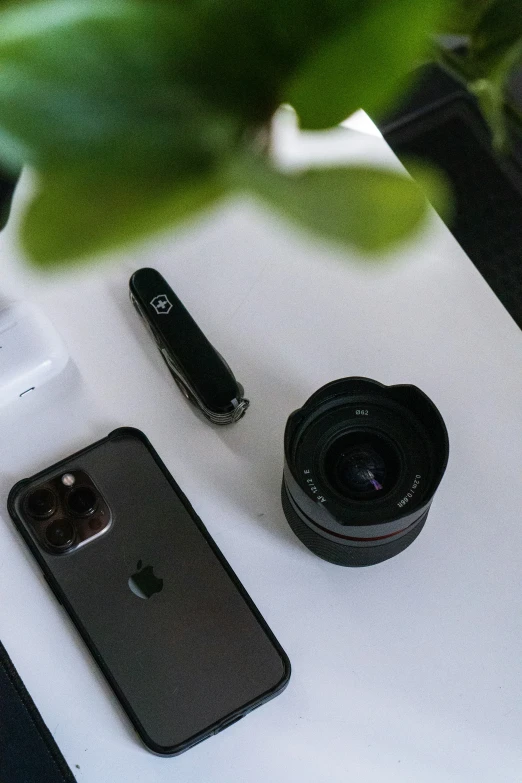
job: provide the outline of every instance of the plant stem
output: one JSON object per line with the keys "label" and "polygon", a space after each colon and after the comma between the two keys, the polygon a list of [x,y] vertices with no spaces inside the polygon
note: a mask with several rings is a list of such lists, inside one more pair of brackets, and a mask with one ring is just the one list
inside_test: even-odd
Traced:
{"label": "plant stem", "polygon": [[473,63],[468,59],[443,46],[443,45],[436,40],[433,43],[433,48],[435,59],[441,63],[459,81],[464,83],[467,88],[469,88],[469,84],[481,76],[477,73]]}

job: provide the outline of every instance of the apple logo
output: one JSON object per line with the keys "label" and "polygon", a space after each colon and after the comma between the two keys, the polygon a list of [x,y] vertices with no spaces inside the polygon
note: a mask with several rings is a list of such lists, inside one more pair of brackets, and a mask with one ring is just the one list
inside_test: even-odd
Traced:
{"label": "apple logo", "polygon": [[144,599],[148,599],[155,593],[160,592],[163,588],[163,580],[154,575],[153,570],[153,566],[142,567],[142,562],[140,559],[137,564],[137,571],[128,579],[128,586],[133,593],[140,598]]}

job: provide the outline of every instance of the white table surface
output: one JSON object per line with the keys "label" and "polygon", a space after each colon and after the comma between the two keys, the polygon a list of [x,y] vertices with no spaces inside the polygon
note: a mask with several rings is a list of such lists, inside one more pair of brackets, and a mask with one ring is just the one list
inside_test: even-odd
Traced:
{"label": "white table surface", "polygon": [[[371,264],[292,234],[283,223],[246,202],[228,206],[195,226],[120,255],[120,261],[62,277],[42,278],[22,267],[13,238],[17,208],[10,228],[0,236],[3,291],[41,304],[65,338],[74,363],[59,384],[0,413],[0,637],[80,783],[327,783],[494,783],[522,781],[522,334],[434,213],[419,235],[383,261]],[[4,510],[8,489],[18,480],[104,435],[119,424],[143,428],[204,521],[291,658],[294,674],[286,691],[233,726],[177,758],[157,758],[143,748],[69,620],[48,589]],[[279,498],[283,456],[283,431],[287,416],[323,383],[348,375],[362,375],[387,383],[415,383],[431,397],[446,419],[451,449],[449,465],[421,536],[398,557],[367,569],[345,569],[319,560],[296,539],[285,521]],[[146,264],[160,270],[231,365],[253,403],[243,421],[227,428],[214,428],[199,420],[182,398],[127,298],[129,273]],[[395,162],[382,139],[340,130],[323,146],[312,136],[300,144],[288,134],[287,159],[356,157]]]}

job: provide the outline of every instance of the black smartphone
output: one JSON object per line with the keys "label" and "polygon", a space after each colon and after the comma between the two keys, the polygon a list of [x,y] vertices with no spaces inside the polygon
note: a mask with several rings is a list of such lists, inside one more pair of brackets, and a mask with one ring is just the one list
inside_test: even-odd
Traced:
{"label": "black smartphone", "polygon": [[282,691],[290,678],[290,661],[215,543],[144,434],[132,428],[119,428],[104,439],[28,479],[16,483],[9,495],[7,510],[34,555],[55,596],[66,609],[147,748],[161,755],[176,755],[226,727]]}

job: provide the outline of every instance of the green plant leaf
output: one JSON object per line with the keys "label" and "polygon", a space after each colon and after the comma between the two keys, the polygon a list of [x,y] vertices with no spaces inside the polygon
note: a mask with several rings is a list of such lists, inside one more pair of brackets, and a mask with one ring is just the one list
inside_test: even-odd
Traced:
{"label": "green plant leaf", "polygon": [[10,7],[0,13],[0,153],[10,160],[17,154],[25,161],[42,168],[75,166],[84,161],[97,168],[156,178],[161,174],[166,178],[208,168],[223,149],[229,149],[234,129],[229,118],[217,117],[193,90],[176,78],[176,60],[191,43],[191,23],[181,4],[158,3],[152,0],[49,0]]}
{"label": "green plant leaf", "polygon": [[481,17],[473,32],[469,61],[477,76],[470,84],[470,88],[477,98],[483,113],[491,128],[495,149],[504,152],[508,143],[505,112],[506,86],[513,71],[522,61],[522,0],[493,0]]}
{"label": "green plant leaf", "polygon": [[85,169],[72,172],[68,170],[54,170],[41,174],[38,190],[23,216],[21,231],[22,246],[31,261],[38,266],[46,267],[71,262],[116,247],[122,246],[165,227],[181,222],[215,203],[227,191],[223,180],[217,172],[197,178],[185,178],[173,183],[143,181],[127,176],[119,178]]}
{"label": "green plant leaf", "polygon": [[284,97],[296,109],[303,127],[313,129],[330,127],[339,123],[355,110],[362,108],[373,116],[380,114],[404,86],[404,79],[427,49],[430,34],[435,30],[445,4],[439,0],[387,0],[383,2],[367,0],[345,25],[323,43],[318,45],[314,54],[306,61],[289,82]]}
{"label": "green plant leaf", "polygon": [[[236,186],[251,191],[275,207],[291,220],[325,239],[357,248],[366,253],[377,253],[402,240],[419,225],[426,212],[427,201],[419,186],[407,176],[392,171],[363,167],[312,169],[296,174],[283,174],[258,164],[247,163],[243,168],[235,170]],[[437,190],[437,199],[440,204],[444,198],[442,181],[435,174],[426,176],[425,184],[433,194]]]}
{"label": "green plant leaf", "polygon": [[315,170],[291,177],[261,166],[223,180],[222,165],[242,139],[246,146],[292,88],[315,123],[334,124],[360,105],[375,111],[387,103],[400,78],[420,53],[444,0],[267,0],[262,6],[255,0],[43,0],[5,5],[0,8],[0,158],[12,164],[29,161],[40,175],[38,192],[26,211],[21,234],[23,245],[35,263],[46,266],[79,258],[121,245],[193,214],[238,185],[258,193],[298,223],[327,238],[353,244],[366,251],[376,251],[401,238],[421,220],[426,204],[412,181],[397,174],[360,168]]}
{"label": "green plant leaf", "polygon": [[446,34],[469,35],[478,23],[480,18],[487,8],[492,2],[492,0],[454,0],[450,4],[447,13],[441,23],[440,28],[440,32]]}
{"label": "green plant leaf", "polygon": [[440,216],[447,224],[451,222],[455,209],[455,202],[452,188],[444,173],[439,169],[422,159],[409,157],[405,157],[400,160],[412,178],[422,191],[427,199]]}
{"label": "green plant leaf", "polygon": [[366,0],[251,0],[188,0],[187,5],[197,27],[193,45],[187,53],[182,70],[184,78],[212,104],[242,120],[247,128],[269,122],[274,112],[285,98],[284,87],[293,72],[302,65],[323,41],[352,21],[356,23],[361,5]]}
{"label": "green plant leaf", "polygon": [[493,0],[479,20],[473,31],[471,50],[471,55],[474,60],[480,63],[485,74],[498,67],[505,58],[507,54],[522,38],[522,0]]}
{"label": "green plant leaf", "polygon": [[508,144],[508,137],[505,111],[506,95],[506,87],[512,71],[522,60],[522,37],[510,47],[506,49],[502,58],[496,61],[494,67],[490,67],[490,72],[487,78],[480,78],[470,83],[469,87],[477,98],[481,109],[491,129],[493,145],[499,152],[505,152]]}

